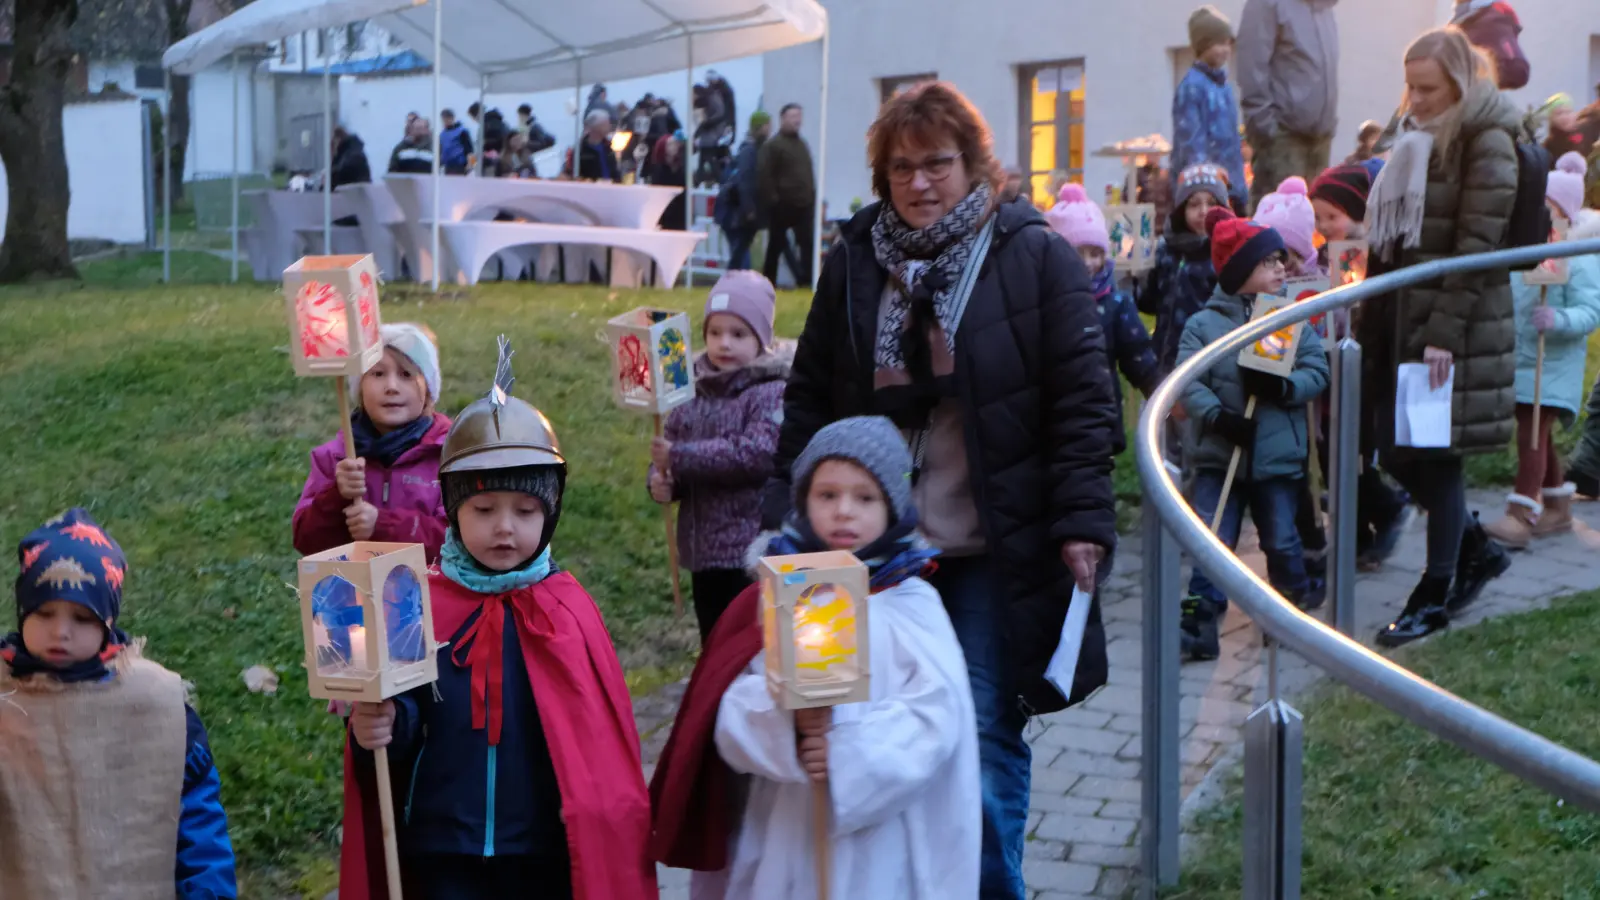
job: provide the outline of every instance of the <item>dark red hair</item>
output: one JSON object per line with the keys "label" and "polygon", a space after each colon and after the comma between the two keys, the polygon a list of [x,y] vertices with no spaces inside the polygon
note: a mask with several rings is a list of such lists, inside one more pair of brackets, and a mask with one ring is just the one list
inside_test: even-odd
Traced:
{"label": "dark red hair", "polygon": [[903,145],[932,149],[952,140],[956,145],[972,184],[988,183],[996,192],[1003,186],[1004,169],[995,156],[992,133],[979,111],[958,89],[948,82],[926,82],[914,86],[885,102],[868,133],[868,155],[873,174],[873,191],[882,200],[890,198],[889,167],[893,155]]}

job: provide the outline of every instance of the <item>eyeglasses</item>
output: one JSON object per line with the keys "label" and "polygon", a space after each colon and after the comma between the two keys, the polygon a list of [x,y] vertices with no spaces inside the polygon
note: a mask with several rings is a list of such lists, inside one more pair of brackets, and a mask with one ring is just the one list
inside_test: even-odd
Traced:
{"label": "eyeglasses", "polygon": [[890,162],[889,169],[889,180],[895,185],[905,185],[913,181],[918,171],[924,172],[930,182],[941,182],[949,178],[955,163],[964,155],[958,152],[952,155],[935,157],[925,160],[919,164],[903,159],[897,159]]}
{"label": "eyeglasses", "polygon": [[1267,265],[1286,268],[1288,264],[1288,257],[1286,252],[1277,252],[1268,256],[1262,263]]}

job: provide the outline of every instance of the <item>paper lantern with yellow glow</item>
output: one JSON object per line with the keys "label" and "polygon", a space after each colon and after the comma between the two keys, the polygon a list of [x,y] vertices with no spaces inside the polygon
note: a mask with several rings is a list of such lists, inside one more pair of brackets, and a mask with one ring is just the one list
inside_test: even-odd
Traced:
{"label": "paper lantern with yellow glow", "polygon": [[302,558],[297,571],[310,696],[320,699],[378,702],[437,679],[425,553],[422,544],[356,542]]}
{"label": "paper lantern with yellow glow", "polygon": [[305,256],[283,272],[283,288],[291,332],[290,350],[297,376],[341,376],[359,378],[381,358],[383,351],[379,330],[378,269],[372,255]]}
{"label": "paper lantern with yellow glow", "polygon": [[766,676],[775,701],[782,709],[801,709],[868,701],[870,696],[868,609],[869,585],[867,567],[846,551],[829,552],[762,558],[759,568]]}

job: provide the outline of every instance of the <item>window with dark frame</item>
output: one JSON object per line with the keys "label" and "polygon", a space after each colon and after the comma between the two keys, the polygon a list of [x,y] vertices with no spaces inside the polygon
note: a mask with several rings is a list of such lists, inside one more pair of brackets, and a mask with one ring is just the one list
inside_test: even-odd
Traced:
{"label": "window with dark frame", "polygon": [[1084,63],[1080,60],[1025,65],[1018,68],[1019,167],[1025,173],[1029,196],[1043,209],[1052,206],[1061,181],[1083,182],[1085,147],[1085,84]]}
{"label": "window with dark frame", "polygon": [[134,85],[136,89],[162,89],[164,85],[163,68],[158,64],[140,64],[135,66],[134,79]]}
{"label": "window with dark frame", "polygon": [[933,73],[883,78],[879,79],[880,95],[880,103],[886,103],[895,96],[918,84],[937,80],[937,75]]}

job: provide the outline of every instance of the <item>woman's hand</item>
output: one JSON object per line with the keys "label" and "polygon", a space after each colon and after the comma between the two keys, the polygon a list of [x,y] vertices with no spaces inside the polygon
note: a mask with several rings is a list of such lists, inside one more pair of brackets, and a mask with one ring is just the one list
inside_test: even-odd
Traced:
{"label": "woman's hand", "polygon": [[358,745],[370,751],[389,746],[392,740],[395,717],[394,700],[385,700],[380,703],[356,702],[349,720],[350,730]]}
{"label": "woman's hand", "polygon": [[1541,305],[1532,310],[1531,323],[1537,332],[1545,332],[1555,327],[1556,321],[1556,311],[1553,307]]}
{"label": "woman's hand", "polygon": [[1423,360],[1429,369],[1431,390],[1437,390],[1444,386],[1449,377],[1454,355],[1450,351],[1432,346],[1428,346],[1424,349]]}
{"label": "woman's hand", "polygon": [[651,446],[651,461],[658,469],[664,472],[670,469],[672,443],[663,437],[654,437]]}
{"label": "woman's hand", "polygon": [[672,503],[674,486],[671,478],[659,469],[651,469],[648,482],[650,496],[656,502],[662,504]]}
{"label": "woman's hand", "polygon": [[366,490],[365,467],[364,457],[340,459],[336,465],[336,485],[341,496],[346,500],[355,501],[363,498]]}
{"label": "woman's hand", "polygon": [[365,541],[370,539],[374,533],[378,512],[375,506],[362,500],[358,500],[345,509],[348,530],[353,540],[358,541]]}
{"label": "woman's hand", "polygon": [[1062,546],[1062,560],[1073,574],[1077,587],[1087,593],[1094,593],[1097,569],[1105,554],[1105,548],[1095,543],[1083,541],[1068,541]]}

